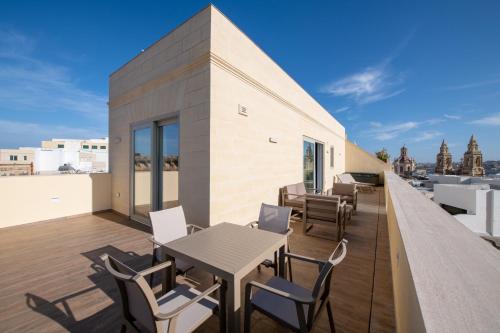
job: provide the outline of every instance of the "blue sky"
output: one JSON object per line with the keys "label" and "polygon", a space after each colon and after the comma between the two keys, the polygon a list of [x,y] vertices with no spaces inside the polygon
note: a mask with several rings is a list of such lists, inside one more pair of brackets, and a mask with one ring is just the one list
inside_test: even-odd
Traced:
{"label": "blue sky", "polygon": [[[350,139],[372,153],[385,146],[394,158],[399,152],[399,147],[405,143],[417,161],[433,161],[443,138],[447,140],[455,160],[460,160],[472,132],[476,135],[485,159],[500,159],[500,1],[494,1],[391,1],[254,1],[248,2],[214,1],[215,5],[222,11],[345,126]],[[38,145],[40,140],[55,137],[101,137],[107,135],[107,95],[108,75],[132,57],[206,5],[204,1],[102,1],[68,2],[12,1],[3,3],[0,13],[0,147]]]}

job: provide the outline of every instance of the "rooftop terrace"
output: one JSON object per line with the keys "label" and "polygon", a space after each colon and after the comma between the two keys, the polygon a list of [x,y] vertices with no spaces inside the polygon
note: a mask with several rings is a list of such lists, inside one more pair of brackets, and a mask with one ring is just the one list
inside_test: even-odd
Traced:
{"label": "rooftop terrace", "polygon": [[[120,311],[118,292],[111,277],[102,266],[99,255],[108,253],[138,269],[150,266],[152,248],[148,240],[148,230],[111,211],[92,215],[28,224],[0,229],[0,291],[0,332],[57,332],[61,331],[84,332],[96,331],[103,332],[118,331]],[[337,332],[382,332],[395,331],[393,294],[386,212],[383,191],[379,189],[373,194],[360,194],[358,211],[346,229],[346,237],[349,241],[347,258],[333,273],[331,297],[336,324]],[[333,240],[303,235],[300,223],[296,221],[290,243],[291,252],[319,258],[327,258],[336,244]],[[293,262],[294,281],[309,288],[315,277],[315,271],[305,264]],[[252,324],[255,332],[269,332],[284,331],[274,322],[258,314],[254,314]],[[196,269],[188,276],[201,283],[200,289],[206,288],[211,282],[211,276]],[[255,269],[243,282],[253,279],[264,281],[271,276],[272,270],[264,268],[260,274]],[[218,332],[218,319],[214,317],[198,330],[204,332]],[[314,332],[329,332],[327,316],[324,310]],[[317,226],[313,232],[333,236],[333,228]]]}

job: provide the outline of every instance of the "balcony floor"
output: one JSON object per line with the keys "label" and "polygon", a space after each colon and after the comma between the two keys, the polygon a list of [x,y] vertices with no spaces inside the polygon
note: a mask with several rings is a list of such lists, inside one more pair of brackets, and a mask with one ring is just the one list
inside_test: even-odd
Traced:
{"label": "balcony floor", "polygon": [[[120,314],[119,296],[111,277],[103,270],[99,257],[102,253],[108,253],[128,263],[137,270],[147,267],[151,261],[151,245],[147,240],[147,230],[114,213],[108,212],[94,215],[24,225],[0,230],[0,332],[58,332],[62,331],[81,332],[107,332],[118,331]],[[358,212],[347,227],[346,237],[349,241],[347,259],[334,271],[331,297],[337,332],[394,332],[394,310],[386,217],[383,191],[379,189],[373,194],[360,194]],[[291,251],[308,256],[326,259],[337,243],[331,240],[302,235],[300,222],[295,222],[290,244]],[[293,262],[294,281],[309,288],[316,277],[316,271],[307,264]],[[286,332],[272,321],[255,312],[252,322],[253,332]],[[209,275],[196,269],[188,276],[200,282],[202,290],[212,281]],[[328,332],[330,327],[324,310],[313,332]],[[254,271],[246,279],[264,281],[272,275],[271,270],[263,268],[261,273]],[[214,316],[198,330],[205,332],[218,332],[218,320]],[[311,233],[333,234],[333,227],[315,226]]]}

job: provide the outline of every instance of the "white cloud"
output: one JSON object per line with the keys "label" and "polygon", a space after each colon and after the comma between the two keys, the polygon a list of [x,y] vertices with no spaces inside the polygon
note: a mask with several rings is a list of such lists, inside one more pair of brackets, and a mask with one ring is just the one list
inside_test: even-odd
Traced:
{"label": "white cloud", "polygon": [[437,131],[425,131],[420,133],[419,132],[418,136],[414,137],[413,141],[416,142],[427,141],[439,136],[440,136],[444,133]]}
{"label": "white cloud", "polygon": [[0,142],[2,142],[2,148],[5,147],[17,148],[19,146],[27,146],[34,145],[39,146],[39,141],[57,137],[80,139],[96,138],[105,137],[107,133],[97,128],[86,128],[78,127],[78,128],[61,125],[56,125],[16,121],[0,120]]}
{"label": "white cloud", "polygon": [[341,79],[335,81],[324,87],[322,91],[331,95],[351,98],[360,104],[366,104],[376,102],[396,96],[404,92],[404,89],[393,89],[402,82],[402,76],[393,75],[388,71],[386,62],[385,64],[375,67],[370,67],[360,72],[352,74]]}
{"label": "white cloud", "polygon": [[107,113],[106,96],[81,88],[67,67],[39,60],[32,55],[36,44],[33,40],[19,33],[10,31],[0,31],[0,108],[8,111],[67,112],[80,114],[100,120],[106,119]]}
{"label": "white cloud", "polygon": [[387,125],[382,126],[380,123],[374,122],[371,123],[371,128],[364,132],[364,134],[375,139],[379,141],[385,141],[393,139],[401,135],[402,134],[407,132],[418,127],[420,123],[412,121]]}
{"label": "white cloud", "polygon": [[444,116],[446,119],[455,120],[460,120],[461,118],[462,117],[458,115],[454,115],[444,114]]}
{"label": "white cloud", "polygon": [[500,113],[496,113],[473,121],[470,123],[479,125],[496,126],[500,126]]}
{"label": "white cloud", "polygon": [[340,108],[339,108],[335,110],[334,109],[334,113],[338,113],[336,114],[348,111],[351,108],[346,106],[345,106]]}
{"label": "white cloud", "polygon": [[500,84],[500,79],[493,79],[491,80],[486,80],[458,85],[445,87],[446,88],[443,89],[452,91],[457,90],[461,90],[479,87],[497,84]]}

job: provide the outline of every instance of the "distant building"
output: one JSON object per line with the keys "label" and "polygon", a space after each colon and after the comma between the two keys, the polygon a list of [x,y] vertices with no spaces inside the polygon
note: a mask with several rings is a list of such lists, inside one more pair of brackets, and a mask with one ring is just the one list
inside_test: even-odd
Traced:
{"label": "distant building", "polygon": [[34,170],[33,165],[34,157],[34,153],[32,149],[19,148],[21,149],[0,149],[0,176],[10,176],[25,175],[29,175],[33,174]]}
{"label": "distant building", "polygon": [[[462,184],[434,184],[434,196],[433,200],[444,209],[454,216],[460,222],[471,230],[482,235],[496,237],[500,237],[500,191],[492,189],[489,184],[481,184],[477,183],[468,185]],[[455,178],[465,178],[463,177],[452,177]]]}
{"label": "distant building", "polygon": [[474,135],[472,135],[469,142],[467,151],[464,154],[463,162],[461,170],[461,175],[476,176],[485,176],[485,171],[483,167],[483,160],[482,153],[479,149],[479,147],[475,138]]}
{"label": "distant building", "polygon": [[438,174],[442,174],[444,175],[453,173],[452,156],[445,141],[443,140],[440,148],[440,152],[437,154],[436,159],[435,173]]}
{"label": "distant building", "polygon": [[406,146],[401,147],[401,155],[396,159],[395,160],[393,164],[394,168],[394,172],[400,176],[405,177],[410,177],[415,170],[416,166],[416,164],[415,160],[408,155],[408,150]]}
{"label": "distant building", "polygon": [[17,149],[0,149],[0,176],[20,175],[39,174],[50,174],[79,172],[83,173],[108,172],[108,138],[97,139],[82,140],[74,139],[54,139],[41,142],[41,147],[21,147]]}

